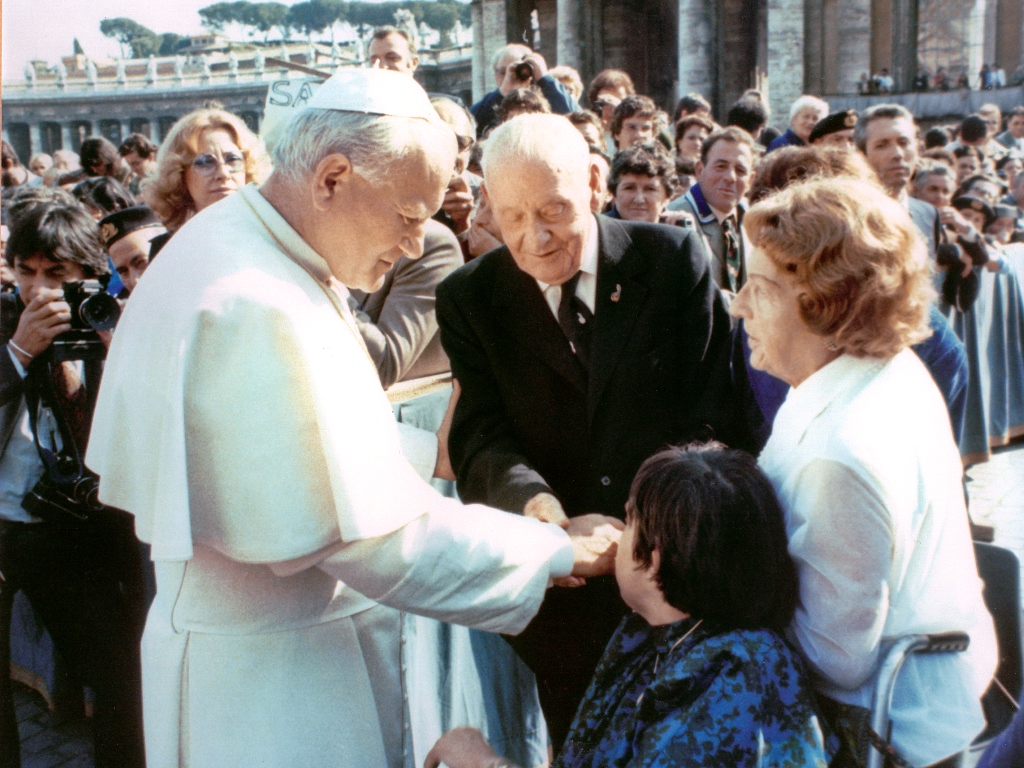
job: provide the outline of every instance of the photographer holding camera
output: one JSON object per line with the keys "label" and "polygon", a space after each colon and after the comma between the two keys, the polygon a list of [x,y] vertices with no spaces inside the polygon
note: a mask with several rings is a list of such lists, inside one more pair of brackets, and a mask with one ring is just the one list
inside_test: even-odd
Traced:
{"label": "photographer holding camera", "polygon": [[535,84],[543,94],[555,114],[566,114],[580,110],[579,104],[563,84],[549,74],[543,57],[523,44],[509,44],[498,50],[492,60],[493,73],[498,88],[488,93],[469,109],[477,123],[478,138],[485,136],[487,131],[496,123],[496,111],[505,95],[517,88],[523,88]]}
{"label": "photographer holding camera", "polygon": [[102,290],[109,272],[96,223],[82,207],[50,202],[31,207],[13,222],[5,256],[15,271],[19,293],[0,296],[0,523],[0,764],[19,766],[19,741],[11,697],[9,674],[11,608],[15,592],[23,591],[74,676],[95,693],[93,727],[96,766],[143,766],[139,645],[143,618],[141,562],[130,516],[95,501],[96,478],[82,465],[105,349],[100,329],[111,331],[119,313],[116,301]]}

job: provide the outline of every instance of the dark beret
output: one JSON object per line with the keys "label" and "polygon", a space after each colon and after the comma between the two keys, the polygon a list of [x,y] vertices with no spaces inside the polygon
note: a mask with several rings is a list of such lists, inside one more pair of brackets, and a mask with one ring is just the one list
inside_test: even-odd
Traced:
{"label": "dark beret", "polygon": [[964,210],[969,209],[981,213],[985,216],[985,224],[986,228],[995,218],[995,214],[993,208],[985,200],[971,195],[963,195],[953,199],[952,206],[958,210]]}
{"label": "dark beret", "polygon": [[818,122],[813,128],[808,140],[810,144],[827,135],[849,129],[854,128],[858,121],[857,110],[849,109],[830,114]]}
{"label": "dark beret", "polygon": [[99,225],[101,238],[106,248],[132,232],[139,229],[164,226],[148,206],[134,206],[109,214],[100,220]]}
{"label": "dark beret", "polygon": [[963,142],[974,142],[983,139],[987,133],[987,123],[979,116],[975,115],[971,115],[962,122],[960,129],[960,137]]}

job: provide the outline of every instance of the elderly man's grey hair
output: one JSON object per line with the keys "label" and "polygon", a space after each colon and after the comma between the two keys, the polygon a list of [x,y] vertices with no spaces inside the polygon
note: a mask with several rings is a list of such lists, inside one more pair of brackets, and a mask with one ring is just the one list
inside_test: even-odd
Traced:
{"label": "elderly man's grey hair", "polygon": [[378,115],[322,109],[305,109],[292,117],[274,146],[274,174],[294,183],[309,177],[326,157],[335,154],[345,155],[360,175],[375,183],[383,183],[396,163],[421,148],[429,154],[436,154],[446,148],[455,158],[456,141],[454,133],[438,116],[436,122],[421,119]]}
{"label": "elderly man's grey hair", "polygon": [[492,57],[491,62],[491,69],[495,70],[502,59],[507,55],[512,54],[519,58],[521,58],[531,53],[531,49],[525,45],[517,43],[511,43],[499,48]]}
{"label": "elderly man's grey hair", "polygon": [[570,174],[581,174],[576,178],[589,179],[590,151],[585,139],[572,123],[562,115],[544,114],[525,114],[517,117],[501,125],[491,133],[485,145],[482,162],[485,180],[489,179],[498,167],[512,163],[520,165],[528,161],[537,161],[556,169],[565,171]]}

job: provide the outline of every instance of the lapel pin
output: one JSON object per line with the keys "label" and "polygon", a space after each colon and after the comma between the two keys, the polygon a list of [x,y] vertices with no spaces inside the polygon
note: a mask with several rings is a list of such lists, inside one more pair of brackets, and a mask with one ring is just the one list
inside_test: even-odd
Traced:
{"label": "lapel pin", "polygon": [[621,295],[622,290],[621,285],[617,284],[615,291],[611,294],[610,299],[613,302],[619,302]]}

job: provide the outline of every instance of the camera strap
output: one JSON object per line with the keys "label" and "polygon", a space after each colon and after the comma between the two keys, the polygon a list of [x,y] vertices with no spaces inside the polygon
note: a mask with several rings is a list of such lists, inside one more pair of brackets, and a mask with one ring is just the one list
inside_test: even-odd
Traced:
{"label": "camera strap", "polygon": [[[57,407],[55,394],[53,390],[53,378],[52,363],[47,363],[30,371],[25,381],[25,398],[34,442],[41,460],[48,473],[52,475],[63,476],[67,471],[59,467],[61,457],[74,462],[74,476],[80,476],[86,471],[78,446],[66,417],[61,408]],[[60,434],[62,445],[60,449],[55,445],[52,450],[43,446],[40,441],[38,425],[38,412],[41,404],[48,407],[53,416]]]}

